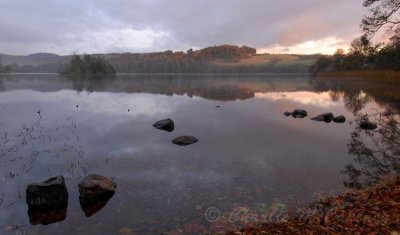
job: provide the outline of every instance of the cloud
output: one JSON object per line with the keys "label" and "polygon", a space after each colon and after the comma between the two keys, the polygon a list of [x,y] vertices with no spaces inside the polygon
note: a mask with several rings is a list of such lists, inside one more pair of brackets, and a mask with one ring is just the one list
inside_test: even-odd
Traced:
{"label": "cloud", "polygon": [[333,54],[339,47],[345,50],[349,50],[349,45],[348,40],[340,39],[332,37],[322,39],[318,40],[312,40],[299,43],[292,46],[286,47],[276,44],[270,47],[266,48],[259,48],[258,53],[269,53],[276,54],[274,53],[285,54],[315,54],[319,53],[328,54]]}
{"label": "cloud", "polygon": [[166,50],[185,50],[191,47],[198,48],[212,45],[227,44],[247,45],[258,48],[267,48],[276,45],[291,47],[311,41],[317,41],[332,38],[347,43],[359,33],[359,23],[366,10],[359,1],[338,0],[334,1],[324,0],[287,0],[283,1],[273,0],[254,0],[250,1],[238,0],[172,0],[166,1],[144,0],[131,1],[125,0],[89,0],[85,1],[71,0],[67,1],[55,0],[45,1],[15,0],[0,0],[0,53],[23,54],[45,51],[66,54],[76,51],[82,51],[91,53],[132,51],[139,52]]}

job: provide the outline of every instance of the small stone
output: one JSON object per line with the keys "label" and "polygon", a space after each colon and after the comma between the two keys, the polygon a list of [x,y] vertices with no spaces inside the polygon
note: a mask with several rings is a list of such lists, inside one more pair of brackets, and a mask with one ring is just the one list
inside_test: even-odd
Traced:
{"label": "small stone", "polygon": [[346,120],[346,118],[342,115],[336,117],[332,120],[336,123],[344,123]]}
{"label": "small stone", "polygon": [[373,130],[377,128],[377,125],[367,120],[363,120],[365,121],[361,121],[359,125],[361,129],[366,130]]}
{"label": "small stone", "polygon": [[319,115],[315,117],[311,118],[311,120],[318,121],[323,121],[327,123],[329,123],[334,120],[334,117],[332,113],[326,113]]}
{"label": "small stone", "polygon": [[196,137],[190,136],[182,136],[178,137],[172,140],[172,144],[173,143],[180,146],[184,146],[192,144],[198,142],[198,139]]}
{"label": "small stone", "polygon": [[303,118],[307,116],[307,112],[305,110],[297,109],[295,110],[290,114],[295,118]]}
{"label": "small stone", "polygon": [[174,122],[170,119],[166,119],[158,121],[152,125],[154,126],[154,127],[158,129],[163,130],[170,132],[172,132],[174,129]]}
{"label": "small stone", "polygon": [[80,194],[80,199],[81,205],[89,205],[94,204],[100,200],[108,199],[112,197],[114,193],[116,188],[116,183],[106,177],[100,175],[92,174],[81,181],[78,186]]}

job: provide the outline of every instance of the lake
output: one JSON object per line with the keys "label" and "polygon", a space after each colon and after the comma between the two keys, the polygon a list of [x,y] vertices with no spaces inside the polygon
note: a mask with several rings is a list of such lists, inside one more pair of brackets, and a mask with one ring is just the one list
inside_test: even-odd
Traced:
{"label": "lake", "polygon": [[[52,74],[0,75],[0,210],[1,234],[196,234],[229,229],[229,223],[240,225],[242,218],[253,219],[277,208],[289,208],[311,202],[321,195],[333,195],[372,177],[370,172],[378,172],[376,163],[364,162],[362,148],[387,147],[373,141],[383,132],[376,131],[364,132],[358,128],[359,120],[366,114],[383,129],[381,114],[385,117],[400,110],[400,84],[392,81],[375,82],[356,79],[315,79],[303,74],[281,75],[120,75],[114,78],[70,78]],[[57,175],[65,176],[69,197],[68,208],[43,225],[28,216],[28,207],[25,201],[25,191],[28,184],[43,181]],[[118,184],[114,196],[97,212],[87,217],[80,207],[78,184],[85,176],[94,173],[109,177]],[[344,124],[312,121],[311,117],[327,112],[345,116],[347,120]],[[200,141],[190,146],[176,146],[170,140],[181,135],[193,135]],[[170,117],[176,124],[173,132],[158,130],[152,126],[155,122]],[[303,119],[283,116],[283,112],[304,108],[309,114]],[[386,171],[397,171],[389,163]],[[397,122],[399,116],[392,116]]]}

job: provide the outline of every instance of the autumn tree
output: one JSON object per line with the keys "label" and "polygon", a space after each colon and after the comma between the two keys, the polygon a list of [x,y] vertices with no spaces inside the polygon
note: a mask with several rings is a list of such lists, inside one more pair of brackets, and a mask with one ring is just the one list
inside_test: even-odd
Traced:
{"label": "autumn tree", "polygon": [[332,61],[333,65],[333,69],[336,70],[343,70],[343,65],[342,65],[344,61],[346,54],[343,48],[338,48],[335,52],[333,56],[333,60]]}

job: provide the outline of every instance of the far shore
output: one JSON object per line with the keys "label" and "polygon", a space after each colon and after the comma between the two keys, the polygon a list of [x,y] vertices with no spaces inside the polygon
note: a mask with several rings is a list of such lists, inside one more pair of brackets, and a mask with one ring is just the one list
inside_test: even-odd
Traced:
{"label": "far shore", "polygon": [[363,71],[338,71],[320,72],[316,74],[316,77],[321,78],[371,78],[375,79],[394,80],[399,80],[400,82],[400,71],[388,70],[365,70]]}

